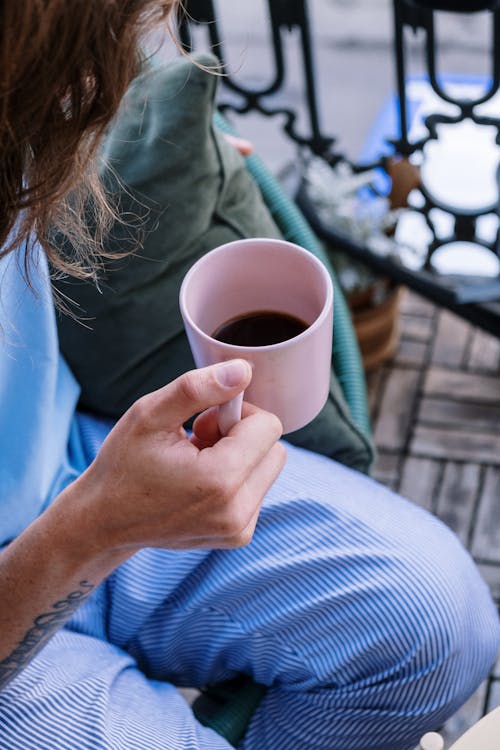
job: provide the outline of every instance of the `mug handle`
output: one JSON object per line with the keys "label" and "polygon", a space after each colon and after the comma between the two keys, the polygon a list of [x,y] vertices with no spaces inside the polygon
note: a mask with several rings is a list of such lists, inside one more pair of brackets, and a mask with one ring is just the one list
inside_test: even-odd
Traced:
{"label": "mug handle", "polygon": [[241,420],[242,405],[244,392],[242,392],[234,398],[218,407],[218,416],[217,418],[219,430],[222,436],[226,436],[232,427]]}

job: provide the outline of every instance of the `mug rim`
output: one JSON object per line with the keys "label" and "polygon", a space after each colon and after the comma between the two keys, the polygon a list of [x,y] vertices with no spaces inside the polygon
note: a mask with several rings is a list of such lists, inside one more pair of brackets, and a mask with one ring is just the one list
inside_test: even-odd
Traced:
{"label": "mug rim", "polygon": [[[201,338],[208,342],[215,342],[222,350],[243,352],[258,352],[281,349],[314,333],[320,326],[328,315],[330,309],[333,305],[334,292],[332,279],[326,267],[313,253],[298,245],[285,240],[273,238],[258,237],[231,241],[218,246],[202,256],[193,264],[184,277],[179,294],[179,304],[182,317]],[[194,321],[188,309],[186,302],[187,291],[191,278],[210,257],[234,245],[251,244],[261,244],[284,245],[297,251],[315,264],[326,281],[326,298],[320,313],[314,321],[301,333],[291,338],[277,343],[260,346],[245,346],[223,342],[204,332]]]}

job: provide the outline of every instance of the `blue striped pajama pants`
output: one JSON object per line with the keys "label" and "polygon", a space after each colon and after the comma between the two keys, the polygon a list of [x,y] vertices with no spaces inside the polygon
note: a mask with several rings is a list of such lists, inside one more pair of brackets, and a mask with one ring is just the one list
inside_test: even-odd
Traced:
{"label": "blue striped pajama pants", "polygon": [[[238,550],[179,552],[145,549],[115,571],[0,697],[0,749],[11,750],[229,750],[228,742],[197,723],[187,703],[173,685],[196,686],[246,673],[270,687],[240,747],[246,750],[410,750],[423,732],[438,726],[466,700],[488,673],[499,643],[499,617],[471,560],[452,533],[437,520],[371,480],[325,458],[289,446],[287,466],[267,496],[252,544]],[[104,431],[89,422],[83,426],[94,451]]]}

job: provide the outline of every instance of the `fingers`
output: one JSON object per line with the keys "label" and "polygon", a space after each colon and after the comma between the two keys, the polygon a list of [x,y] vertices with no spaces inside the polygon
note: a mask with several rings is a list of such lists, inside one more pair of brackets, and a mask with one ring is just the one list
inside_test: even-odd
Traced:
{"label": "fingers", "polygon": [[235,513],[240,519],[241,528],[233,535],[221,541],[221,546],[228,548],[244,546],[251,543],[260,512],[266,494],[281,472],[286,462],[286,450],[283,443],[276,443],[250,475],[235,499]]}
{"label": "fingers", "polygon": [[263,459],[282,435],[282,424],[274,414],[252,407],[242,420],[232,427],[227,436],[223,437],[212,446],[200,452],[199,459],[202,463],[207,462],[216,467],[224,467],[224,474],[233,485],[242,484],[253,470]]}
{"label": "fingers", "polygon": [[228,134],[224,134],[227,141],[237,149],[242,156],[248,156],[252,153],[253,149],[253,144],[249,141],[245,139],[235,136]]}
{"label": "fingers", "polygon": [[190,371],[184,374],[163,388],[147,396],[142,399],[148,412],[156,427],[161,426],[163,430],[178,429],[184,422],[195,414],[213,406],[227,402],[245,389],[250,382],[252,374],[250,365],[244,360],[237,359],[208,367]]}
{"label": "fingers", "polygon": [[[212,446],[222,437],[218,424],[218,407],[213,407],[201,413],[196,419],[193,424],[193,434],[191,437],[191,441],[197,448],[201,449]],[[244,401],[242,408],[242,419],[258,411],[258,408]]]}
{"label": "fingers", "polygon": [[[226,437],[221,437],[218,429],[216,409],[211,409],[198,417],[193,427],[195,433],[191,439],[199,449],[198,463],[205,475],[218,476],[222,481],[216,494],[223,499],[217,516],[224,533],[217,535],[217,540],[212,539],[212,546],[219,548],[242,547],[251,541],[265,494],[281,472],[286,460],[286,451],[282,443],[277,442],[282,432],[281,422],[275,416],[245,402],[242,420],[234,426]],[[220,471],[222,466],[223,472],[222,477]]]}
{"label": "fingers", "polygon": [[191,442],[200,450],[213,446],[222,436],[219,429],[217,416],[218,414],[218,407],[212,407],[201,414],[196,418],[193,424],[193,432],[190,438]]}
{"label": "fingers", "polygon": [[280,473],[286,461],[286,450],[283,443],[276,443],[261,462],[253,471],[239,490],[227,503],[223,513],[218,516],[218,525],[225,531],[217,534],[211,533],[205,536],[197,536],[195,544],[182,545],[182,548],[191,546],[199,548],[228,549],[244,546],[250,543],[253,537],[260,512],[266,494]]}

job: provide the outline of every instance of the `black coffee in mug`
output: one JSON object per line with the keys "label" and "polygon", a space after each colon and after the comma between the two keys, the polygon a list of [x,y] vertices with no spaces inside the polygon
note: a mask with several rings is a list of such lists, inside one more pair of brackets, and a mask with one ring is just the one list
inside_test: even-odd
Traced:
{"label": "black coffee in mug", "polygon": [[262,310],[250,312],[235,317],[225,322],[212,333],[212,338],[231,345],[254,347],[273,345],[288,340],[297,336],[308,328],[308,324],[294,316],[283,312]]}

